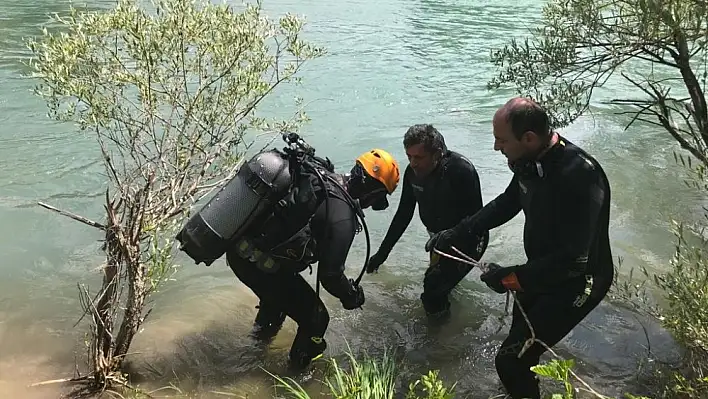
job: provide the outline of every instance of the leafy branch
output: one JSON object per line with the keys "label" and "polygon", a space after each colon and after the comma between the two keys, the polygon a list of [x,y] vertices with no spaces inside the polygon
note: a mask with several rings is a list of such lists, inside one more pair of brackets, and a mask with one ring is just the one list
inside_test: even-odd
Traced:
{"label": "leafy branch", "polygon": [[[154,0],[150,12],[136,0],[120,0],[114,9],[104,12],[86,12],[72,7],[68,16],[53,16],[61,33],[51,33],[45,29],[41,38],[28,41],[33,57],[29,64],[39,82],[34,92],[46,101],[52,119],[76,123],[80,132],[95,135],[107,175],[105,198],[105,222],[100,223],[44,203],[39,205],[103,231],[106,256],[101,290],[92,296],[85,287],[80,292],[84,315],[90,315],[93,335],[89,349],[91,373],[85,377],[96,387],[122,383],[121,366],[134,336],[147,319],[146,299],[176,271],[171,259],[175,233],[193,205],[233,177],[243,156],[255,142],[245,140],[249,133],[295,130],[308,118],[302,111],[292,120],[259,117],[257,107],[283,83],[298,83],[297,73],[307,61],[321,56],[326,52],[300,38],[304,21],[289,13],[273,21],[263,15],[260,2],[236,11],[229,5],[214,5],[206,0]],[[123,312],[120,327],[114,326],[119,311]]]}
{"label": "leafy branch", "polygon": [[[619,113],[632,115],[626,129],[638,121],[662,127],[686,150],[703,164],[708,166],[708,108],[705,97],[706,81],[708,74],[708,8],[706,0],[553,0],[544,5],[542,23],[531,30],[531,37],[521,41],[514,39],[508,44],[491,52],[491,62],[500,69],[499,74],[488,82],[488,89],[494,89],[511,83],[520,95],[531,96],[544,105],[552,115],[552,122],[555,128],[565,127],[589,110],[593,94],[613,77],[620,78],[643,96],[638,98],[615,98],[609,103],[633,109]],[[683,91],[681,95],[670,95],[672,91]]]}

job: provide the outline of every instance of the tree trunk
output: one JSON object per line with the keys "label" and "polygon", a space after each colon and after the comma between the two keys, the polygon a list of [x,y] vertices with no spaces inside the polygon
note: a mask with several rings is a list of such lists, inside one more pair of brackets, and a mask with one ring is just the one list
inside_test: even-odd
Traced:
{"label": "tree trunk", "polygon": [[143,321],[143,317],[142,313],[146,297],[147,269],[140,261],[140,248],[136,245],[130,249],[130,258],[128,267],[129,285],[129,291],[124,316],[116,343],[115,353],[117,366],[121,365],[128,351],[133,338],[139,329]]}
{"label": "tree trunk", "polygon": [[115,218],[111,217],[112,207],[108,204],[109,215],[105,238],[106,263],[100,295],[96,303],[96,308],[94,312],[94,319],[95,337],[93,359],[93,372],[97,382],[102,382],[112,370],[112,360],[114,353],[113,327],[114,323],[113,314],[117,299],[117,288],[120,278],[119,271],[122,258],[120,242],[115,232],[119,227],[114,224]]}
{"label": "tree trunk", "polygon": [[699,135],[696,139],[701,151],[705,152],[708,145],[708,106],[702,89],[700,83],[694,73],[690,63],[691,56],[686,38],[684,34],[681,30],[676,30],[674,39],[676,47],[678,51],[674,59],[679,69],[692,102],[692,110],[689,109]]}

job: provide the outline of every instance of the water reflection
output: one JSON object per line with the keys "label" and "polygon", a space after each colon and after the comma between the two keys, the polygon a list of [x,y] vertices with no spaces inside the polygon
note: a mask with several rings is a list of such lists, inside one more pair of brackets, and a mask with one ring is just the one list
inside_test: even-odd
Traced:
{"label": "water reflection", "polygon": [[[502,39],[505,32],[520,32],[519,25],[524,16],[516,12],[512,14],[507,11],[508,5],[491,1],[458,1],[454,2],[439,0],[417,0],[411,3],[413,6],[407,20],[410,28],[409,34],[413,40],[409,41],[405,47],[409,49],[424,62],[429,61],[444,62],[456,56],[474,58],[487,55],[479,52],[480,48],[487,48]],[[530,18],[536,7],[532,2],[527,10]]]}
{"label": "water reflection", "polygon": [[[434,90],[455,99],[462,97],[466,100],[463,104],[455,104],[453,108],[469,110],[474,104],[473,117],[481,112],[490,112],[503,101],[506,92],[490,93],[486,91],[486,83],[493,71],[488,59],[490,49],[501,46],[508,37],[523,33],[524,26],[533,22],[537,17],[537,12],[541,5],[534,1],[525,1],[524,7],[515,7],[511,13],[508,2],[474,1],[415,0],[411,4],[411,9],[406,19],[408,28],[398,38],[413,57],[408,62],[408,66],[418,75],[418,84],[428,90]],[[446,70],[445,74],[438,73],[442,67]]]}
{"label": "water reflection", "polygon": [[[23,72],[27,71],[22,63],[26,61],[30,53],[25,44],[27,39],[32,36],[41,35],[41,28],[48,24],[50,16],[55,14],[66,15],[72,3],[70,0],[40,0],[33,2],[29,2],[21,0],[4,0],[2,6],[2,14],[0,14],[0,69],[4,69],[18,77]],[[93,0],[87,5],[73,3],[76,8],[83,7],[89,11],[101,9],[115,2],[107,0]]]}

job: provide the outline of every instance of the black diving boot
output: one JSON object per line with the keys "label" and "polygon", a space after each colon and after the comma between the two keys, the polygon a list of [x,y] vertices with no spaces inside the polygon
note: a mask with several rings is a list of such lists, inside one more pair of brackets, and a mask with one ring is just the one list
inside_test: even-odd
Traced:
{"label": "black diving boot", "polygon": [[312,337],[305,336],[304,334],[297,334],[289,354],[289,364],[291,369],[298,370],[302,370],[309,366],[311,362],[321,357],[328,346],[324,338],[312,336]]}

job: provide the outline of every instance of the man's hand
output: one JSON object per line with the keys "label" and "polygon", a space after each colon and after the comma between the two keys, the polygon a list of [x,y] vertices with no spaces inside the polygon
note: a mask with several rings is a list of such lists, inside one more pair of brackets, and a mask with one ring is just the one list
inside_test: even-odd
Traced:
{"label": "man's hand", "polygon": [[377,272],[379,268],[382,264],[387,258],[387,255],[384,254],[380,252],[378,252],[369,258],[366,269],[367,274],[368,273]]}
{"label": "man's hand", "polygon": [[486,263],[487,270],[479,278],[489,287],[497,293],[504,293],[510,290],[515,291],[522,291],[521,287],[516,276],[514,267],[502,267],[495,263]]}
{"label": "man's hand", "polygon": [[425,245],[425,251],[430,253],[433,249],[437,249],[443,251],[447,250],[456,239],[457,235],[454,229],[447,229],[434,234],[430,238]]}
{"label": "man's hand", "polygon": [[360,307],[365,303],[365,298],[363,290],[361,286],[354,284],[354,279],[349,279],[350,285],[350,289],[348,293],[345,297],[340,299],[340,303],[341,302],[344,309],[348,310],[352,310]]}

